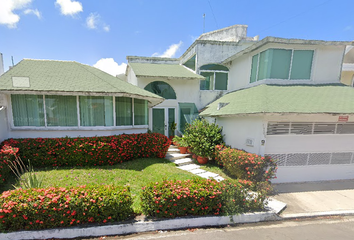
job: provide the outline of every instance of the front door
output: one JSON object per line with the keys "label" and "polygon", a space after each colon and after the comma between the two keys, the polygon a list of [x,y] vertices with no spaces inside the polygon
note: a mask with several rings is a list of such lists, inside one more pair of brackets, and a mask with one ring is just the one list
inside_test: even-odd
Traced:
{"label": "front door", "polygon": [[174,133],[172,133],[171,128],[172,124],[176,122],[175,117],[175,108],[153,108],[152,111],[152,131],[155,132],[160,133],[169,137],[170,136],[174,135]]}

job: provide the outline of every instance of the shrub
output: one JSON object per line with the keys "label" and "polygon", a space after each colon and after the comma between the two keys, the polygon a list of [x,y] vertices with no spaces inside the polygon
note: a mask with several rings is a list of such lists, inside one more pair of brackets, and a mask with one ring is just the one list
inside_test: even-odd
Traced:
{"label": "shrub", "polygon": [[113,186],[97,186],[91,187],[81,186],[69,189],[63,188],[27,189],[29,190],[20,189],[3,192],[0,198],[0,230],[7,231],[30,230],[44,229],[60,227],[65,227],[89,223],[103,223],[120,221],[125,220],[134,214],[131,207],[132,201],[129,188]]}
{"label": "shrub", "polygon": [[222,130],[219,126],[214,123],[210,123],[204,119],[197,119],[192,122],[192,124],[186,127],[184,136],[183,137],[189,146],[192,152],[199,156],[205,157],[209,157],[214,158],[215,146],[223,143],[223,135],[221,134]]}
{"label": "shrub", "polygon": [[170,141],[166,136],[158,133],[144,134],[127,134],[103,137],[54,138],[18,139],[10,139],[3,142],[2,145],[8,145],[19,149],[18,155],[25,161],[31,158],[31,164],[35,167],[49,167],[66,166],[70,167],[79,166],[87,166],[112,165],[139,158],[152,158],[154,157],[161,158],[165,157],[169,147]]}
{"label": "shrub", "polygon": [[259,194],[251,193],[239,183],[229,182],[228,181],[218,182],[214,180],[200,179],[196,179],[183,181],[175,180],[151,183],[144,187],[141,197],[142,203],[142,207],[144,214],[155,217],[166,218],[172,218],[180,216],[184,216],[195,215],[195,216],[227,214],[236,214],[250,211],[263,209],[263,204],[265,199],[265,195]]}
{"label": "shrub", "polygon": [[263,157],[256,154],[247,153],[245,151],[222,146],[221,144],[216,147],[216,159],[219,164],[224,166],[225,170],[231,175],[237,178],[249,180],[253,182],[258,183],[270,180],[275,177],[277,166],[275,161],[269,157]]}

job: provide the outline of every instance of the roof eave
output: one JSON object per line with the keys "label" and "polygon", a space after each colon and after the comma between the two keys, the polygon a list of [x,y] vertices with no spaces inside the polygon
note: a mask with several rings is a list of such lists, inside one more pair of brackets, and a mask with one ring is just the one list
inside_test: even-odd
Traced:
{"label": "roof eave", "polygon": [[222,64],[225,64],[243,55],[251,52],[265,45],[270,43],[287,44],[291,44],[312,45],[316,45],[337,46],[342,46],[353,45],[354,47],[354,41],[333,41],[315,40],[293,39],[282,38],[272,37],[265,37],[265,38],[260,41],[259,41],[247,48],[239,52],[223,61]]}

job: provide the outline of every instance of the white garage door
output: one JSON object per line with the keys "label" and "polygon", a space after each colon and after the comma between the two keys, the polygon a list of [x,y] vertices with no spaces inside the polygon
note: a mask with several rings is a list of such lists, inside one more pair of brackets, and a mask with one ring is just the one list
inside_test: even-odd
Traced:
{"label": "white garage door", "polygon": [[277,178],[271,182],[293,182],[316,181],[327,180],[350,179],[354,179],[354,123],[312,123],[306,122],[302,123],[282,122],[268,122],[265,154],[273,158],[278,160],[278,167]]}

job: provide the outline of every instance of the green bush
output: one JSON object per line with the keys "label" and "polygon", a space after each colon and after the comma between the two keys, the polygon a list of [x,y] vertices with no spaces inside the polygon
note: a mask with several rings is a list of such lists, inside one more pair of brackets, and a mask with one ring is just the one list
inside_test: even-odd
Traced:
{"label": "green bush", "polygon": [[[26,160],[30,159],[33,167],[56,167],[65,166],[69,167],[80,166],[93,166],[112,165],[139,158],[164,158],[168,150],[171,141],[164,135],[157,133],[145,134],[127,134],[103,137],[54,138],[16,139],[11,139],[4,141],[1,145],[2,147],[9,146],[19,149],[18,156],[27,164]],[[0,158],[6,160],[7,154],[0,151]]]}
{"label": "green bush", "polygon": [[143,212],[146,215],[154,217],[167,218],[173,218],[181,216],[188,216],[192,215],[196,216],[211,215],[225,215],[234,214],[263,209],[263,204],[266,197],[260,193],[251,193],[238,182],[227,182],[229,181],[218,182],[214,180],[200,179],[195,179],[183,181],[175,180],[151,183],[144,187],[141,199]]}
{"label": "green bush", "polygon": [[63,188],[27,189],[29,190],[20,189],[3,192],[0,198],[0,230],[5,231],[32,230],[72,226],[90,223],[98,223],[102,224],[110,222],[122,221],[128,219],[133,215],[133,211],[131,207],[132,201],[129,188],[113,186],[97,186],[91,187],[81,186],[73,188]]}
{"label": "green bush", "polygon": [[214,123],[210,123],[204,119],[197,119],[192,122],[192,124],[187,126],[185,130],[185,133],[183,137],[189,146],[192,152],[198,156],[214,158],[215,146],[223,143],[223,135],[221,134],[222,130],[219,126]]}
{"label": "green bush", "polygon": [[216,160],[219,164],[223,166],[226,171],[231,175],[237,178],[249,180],[253,182],[258,183],[268,181],[274,178],[277,170],[277,166],[275,161],[269,157],[263,157],[259,155],[246,152],[245,151],[222,146],[221,144],[216,147]]}

